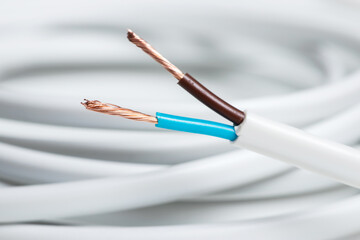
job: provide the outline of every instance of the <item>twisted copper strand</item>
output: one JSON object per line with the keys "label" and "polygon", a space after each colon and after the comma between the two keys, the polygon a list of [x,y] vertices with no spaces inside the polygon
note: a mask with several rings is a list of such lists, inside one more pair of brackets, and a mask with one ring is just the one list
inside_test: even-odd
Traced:
{"label": "twisted copper strand", "polygon": [[171,63],[158,52],[149,44],[144,40],[141,38],[136,34],[129,29],[128,30],[127,37],[129,41],[136,45],[136,46],[140,48],[146,53],[152,57],[153,59],[159,63],[177,79],[179,80],[183,78],[185,76],[184,75],[176,66]]}
{"label": "twisted copper strand", "polygon": [[87,110],[89,110],[101,113],[123,117],[128,119],[138,121],[142,121],[157,124],[158,122],[157,118],[153,116],[145,114],[129,109],[123,108],[119,106],[112,104],[107,103],[103,103],[97,100],[91,100],[83,99],[86,101],[80,103],[85,106]]}

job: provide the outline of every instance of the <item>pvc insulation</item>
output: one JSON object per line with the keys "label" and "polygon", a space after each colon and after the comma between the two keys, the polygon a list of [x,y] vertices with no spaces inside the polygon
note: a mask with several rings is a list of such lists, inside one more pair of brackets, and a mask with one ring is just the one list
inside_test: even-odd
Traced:
{"label": "pvc insulation", "polygon": [[184,117],[167,114],[158,112],[156,115],[158,122],[155,126],[161,128],[172,130],[194,133],[212,136],[227,139],[231,141],[235,140],[237,137],[235,130],[233,126],[221,123],[205,120]]}
{"label": "pvc insulation", "polygon": [[238,137],[234,143],[236,145],[276,159],[284,161],[296,166],[331,178],[335,180],[360,189],[360,151],[345,145],[330,141],[324,138],[317,137],[299,129],[277,122],[269,120],[251,113],[247,113],[245,120],[241,125],[236,127]]}

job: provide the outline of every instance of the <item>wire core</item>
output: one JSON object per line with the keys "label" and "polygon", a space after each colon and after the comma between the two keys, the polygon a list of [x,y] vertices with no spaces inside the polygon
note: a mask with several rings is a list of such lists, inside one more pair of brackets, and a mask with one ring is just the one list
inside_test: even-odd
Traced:
{"label": "wire core", "polygon": [[149,44],[132,31],[132,30],[128,29],[127,37],[129,41],[136,45],[136,46],[140,48],[146,53],[152,57],[153,59],[159,63],[177,79],[179,80],[183,78],[184,74],[178,68],[165,58]]}
{"label": "wire core", "polygon": [[132,120],[138,121],[142,121],[157,124],[158,122],[157,118],[153,116],[149,115],[129,109],[123,108],[119,106],[112,104],[107,103],[103,103],[97,100],[90,100],[84,99],[85,102],[81,102],[82,105],[85,106],[87,110],[89,110],[93,111],[110,115],[118,116]]}

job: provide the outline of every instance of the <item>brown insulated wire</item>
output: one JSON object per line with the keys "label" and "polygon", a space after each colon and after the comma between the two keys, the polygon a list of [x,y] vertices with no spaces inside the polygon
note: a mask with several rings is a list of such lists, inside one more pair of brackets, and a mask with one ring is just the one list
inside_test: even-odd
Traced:
{"label": "brown insulated wire", "polygon": [[128,34],[127,36],[130,42],[134,43],[137,47],[141,48],[144,52],[151,56],[153,59],[159,63],[175,77],[179,80],[178,84],[184,89],[204,104],[220,115],[237,125],[241,124],[244,120],[245,116],[244,112],[236,108],[223,100],[217,96],[200,83],[190,75],[188,73],[184,74],[174,65],[172,64],[152,47],[151,45],[130,30],[128,30]]}
{"label": "brown insulated wire", "polygon": [[190,74],[186,73],[183,78],[179,80],[178,84],[184,89],[204,104],[220,115],[237,125],[241,124],[245,117],[245,113],[231,105],[219,97],[209,90],[190,75]]}

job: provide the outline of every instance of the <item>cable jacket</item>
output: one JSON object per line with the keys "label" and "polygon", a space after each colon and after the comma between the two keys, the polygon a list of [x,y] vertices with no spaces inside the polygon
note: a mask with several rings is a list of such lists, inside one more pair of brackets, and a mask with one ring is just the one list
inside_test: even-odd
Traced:
{"label": "cable jacket", "polygon": [[236,130],[238,137],[234,142],[234,144],[273,158],[287,162],[296,166],[331,178],[335,180],[354,187],[360,188],[360,151],[350,147],[311,135],[299,129],[263,118],[256,115],[247,113],[245,120]]}
{"label": "cable jacket", "polygon": [[203,120],[192,118],[183,117],[172,115],[161,113],[155,113],[158,120],[158,124],[154,125],[157,127],[167,129],[187,132],[213,136],[230,140],[231,141],[235,140],[237,137],[235,130],[233,126],[215,122],[211,121]]}

